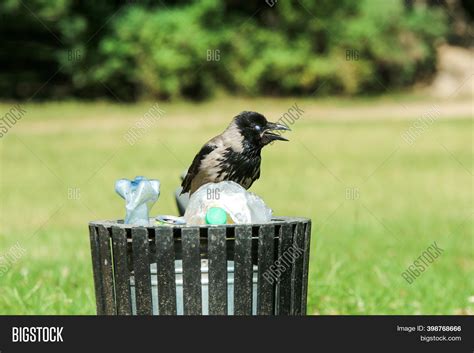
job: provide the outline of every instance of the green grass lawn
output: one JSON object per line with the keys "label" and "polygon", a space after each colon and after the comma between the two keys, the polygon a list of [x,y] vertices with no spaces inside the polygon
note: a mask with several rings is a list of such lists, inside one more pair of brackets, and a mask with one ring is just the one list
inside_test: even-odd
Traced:
{"label": "green grass lawn", "polygon": [[[318,108],[338,104],[337,100],[323,102],[304,100],[299,104],[306,112],[292,127],[288,143],[276,143],[264,150],[261,178],[250,190],[261,196],[277,215],[310,217],[313,221],[312,247],[309,283],[308,314],[474,314],[474,266],[472,220],[473,203],[472,176],[472,116],[454,116],[449,119],[440,119],[424,130],[413,145],[406,144],[400,136],[419,116],[415,115],[410,119],[385,119],[382,112],[379,119],[365,119],[356,112],[361,102],[355,102],[353,110],[346,100],[347,119],[321,115]],[[0,314],[95,314],[95,304],[87,224],[92,219],[123,218],[123,201],[114,193],[114,183],[117,178],[143,175],[161,180],[161,197],[153,209],[153,214],[176,214],[176,208],[173,193],[179,182],[179,175],[188,165],[201,145],[224,128],[232,116],[241,110],[258,110],[274,121],[295,102],[290,100],[248,100],[236,99],[195,105],[189,103],[163,104],[166,114],[147,130],[135,145],[129,145],[122,136],[153,106],[146,103],[130,106],[102,103],[91,104],[69,103],[25,104],[27,113],[0,141],[1,165],[0,196],[1,203],[0,254],[5,257],[0,272]],[[445,251],[411,285],[400,274],[435,241]],[[14,263],[5,261],[11,254],[10,248],[18,243],[26,252]],[[3,102],[0,106],[3,115],[11,105]],[[81,198],[72,197],[75,189]]]}

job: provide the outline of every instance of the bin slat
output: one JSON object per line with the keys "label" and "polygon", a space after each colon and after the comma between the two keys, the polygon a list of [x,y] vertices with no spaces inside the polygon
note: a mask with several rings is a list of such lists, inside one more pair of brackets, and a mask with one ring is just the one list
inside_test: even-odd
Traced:
{"label": "bin slat", "polygon": [[182,242],[183,264],[183,303],[184,315],[202,315],[201,283],[201,274],[200,251],[200,234],[198,228],[182,228]]}
{"label": "bin slat", "polygon": [[308,221],[305,225],[304,253],[303,268],[303,280],[301,302],[301,315],[306,315],[307,305],[308,278],[309,272],[310,249],[311,235],[311,221]]}
{"label": "bin slat", "polygon": [[96,300],[96,305],[97,315],[103,315],[105,310],[105,299],[103,295],[103,290],[101,274],[100,268],[101,268],[100,252],[98,235],[95,226],[89,225],[89,231],[90,239],[93,270],[94,284]]}
{"label": "bin slat", "polygon": [[104,300],[104,315],[113,315],[116,313],[115,308],[114,287],[113,278],[112,262],[111,258],[110,235],[108,229],[103,226],[99,226],[98,229],[100,256],[101,262],[102,284],[102,293]]}
{"label": "bin slat", "polygon": [[293,259],[294,261],[293,266],[292,277],[291,282],[292,292],[291,315],[301,315],[301,306],[302,284],[302,274],[304,255],[304,227],[303,223],[297,223],[295,233],[293,239]]}
{"label": "bin slat", "polygon": [[137,315],[152,315],[152,302],[151,281],[149,257],[149,246],[147,229],[141,227],[137,228],[132,228],[132,239],[133,263],[135,286]]}
{"label": "bin slat", "polygon": [[176,315],[176,296],[175,273],[175,257],[173,233],[172,229],[168,227],[158,227],[155,230],[157,273],[159,315]]}
{"label": "bin slat", "polygon": [[209,267],[209,315],[227,315],[227,270],[226,247],[226,229],[222,227],[211,227],[208,231],[208,245]]}
{"label": "bin slat", "polygon": [[289,253],[288,249],[292,246],[293,236],[293,226],[290,224],[283,224],[280,228],[280,234],[278,254],[278,260],[281,267],[278,284],[278,315],[290,315],[291,311],[291,287],[292,267],[292,262],[288,261]]}
{"label": "bin slat", "polygon": [[118,227],[112,227],[112,242],[114,261],[114,274],[116,293],[116,297],[117,313],[120,315],[132,315],[131,306],[130,281],[130,273],[127,262],[128,255],[127,254],[127,237],[125,229]]}
{"label": "bin slat", "polygon": [[268,276],[270,275],[271,271],[270,267],[274,264],[274,240],[275,230],[273,225],[265,225],[259,228],[258,253],[258,278],[257,301],[257,315],[270,315],[274,314],[274,279],[268,280]]}
{"label": "bin slat", "polygon": [[235,229],[235,243],[234,258],[235,262],[234,285],[234,315],[252,315],[252,278],[253,274],[251,250],[252,232],[251,226],[237,226]]}

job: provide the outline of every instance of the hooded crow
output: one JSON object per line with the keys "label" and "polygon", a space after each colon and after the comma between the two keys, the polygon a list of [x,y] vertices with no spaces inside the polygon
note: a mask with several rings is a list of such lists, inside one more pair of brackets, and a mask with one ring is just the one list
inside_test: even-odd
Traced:
{"label": "hooded crow", "polygon": [[261,152],[262,148],[271,142],[276,140],[289,141],[279,134],[272,132],[276,130],[290,130],[287,126],[267,121],[264,116],[256,112],[244,111],[237,115],[223,133],[213,138],[206,143],[195,157],[182,182],[182,189],[181,194],[189,192],[193,193],[202,185],[210,182],[233,181],[248,189],[260,176]]}

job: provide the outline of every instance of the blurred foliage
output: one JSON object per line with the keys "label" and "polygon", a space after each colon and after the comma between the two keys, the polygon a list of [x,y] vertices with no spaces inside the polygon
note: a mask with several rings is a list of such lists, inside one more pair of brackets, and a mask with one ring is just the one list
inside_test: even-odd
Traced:
{"label": "blurred foliage", "polygon": [[[2,40],[0,90],[2,97],[27,98],[36,93],[35,98],[68,96],[87,97],[111,96],[124,101],[142,98],[205,98],[220,90],[246,95],[290,95],[327,94],[357,94],[407,86],[432,74],[435,69],[435,45],[447,35],[447,18],[441,7],[397,0],[344,0],[255,1],[242,3],[235,0],[169,1],[93,1],[59,0],[54,2],[41,0],[5,0],[0,4]],[[51,84],[43,86],[50,79]]]}

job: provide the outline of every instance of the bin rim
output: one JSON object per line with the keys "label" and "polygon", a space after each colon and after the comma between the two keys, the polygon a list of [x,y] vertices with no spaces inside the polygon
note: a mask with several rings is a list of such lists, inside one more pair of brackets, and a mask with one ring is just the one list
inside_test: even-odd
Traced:
{"label": "bin rim", "polygon": [[[124,224],[124,219],[110,220],[98,220],[89,222],[89,226],[94,226],[115,227],[127,229],[145,228],[152,229],[156,229],[165,227],[172,228],[202,228],[206,229],[213,228],[224,228],[243,227],[248,226],[253,227],[257,226],[260,227],[268,225],[279,225],[299,223],[306,223],[312,221],[308,218],[302,217],[296,217],[281,216],[277,217],[273,217],[270,222],[264,223],[257,223],[235,224],[211,225],[207,224],[203,225],[175,225],[171,224],[161,225],[155,225],[141,226],[129,224]],[[150,221],[153,222],[156,218],[150,218]]]}

